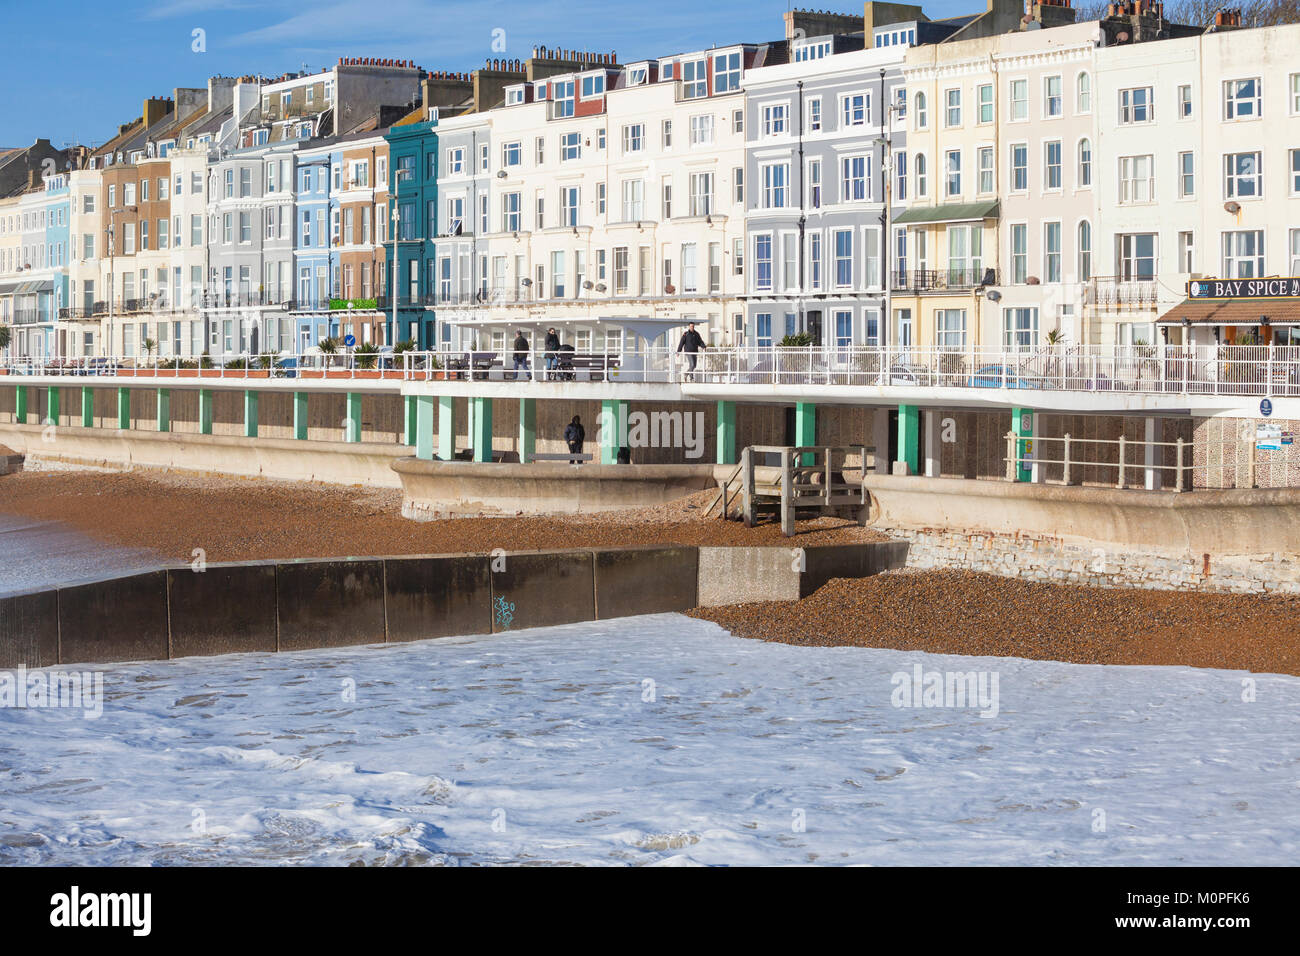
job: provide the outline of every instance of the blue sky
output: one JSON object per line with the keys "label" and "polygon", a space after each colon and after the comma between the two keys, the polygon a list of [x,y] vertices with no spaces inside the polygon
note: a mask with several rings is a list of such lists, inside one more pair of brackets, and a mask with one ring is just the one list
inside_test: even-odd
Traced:
{"label": "blue sky", "polygon": [[[413,60],[428,69],[471,70],[493,56],[526,58],[535,44],[618,53],[621,61],[739,41],[778,39],[783,35],[783,0],[657,0],[636,2],[572,0],[556,3],[515,0],[95,0],[67,0],[51,6],[5,0],[0,57],[0,147],[29,145],[37,136],[51,139],[57,147],[76,141],[94,145],[109,139],[119,125],[139,115],[142,101],[150,95],[169,96],[176,86],[205,86],[208,76],[253,73],[274,76],[306,65],[315,71],[342,56],[371,56]],[[925,5],[931,18],[984,9],[983,0],[941,0]],[[810,0],[800,6],[861,13],[861,0],[832,4],[825,0]],[[205,30],[206,52],[192,51],[194,29]],[[493,51],[493,30],[504,30],[505,52]]]}

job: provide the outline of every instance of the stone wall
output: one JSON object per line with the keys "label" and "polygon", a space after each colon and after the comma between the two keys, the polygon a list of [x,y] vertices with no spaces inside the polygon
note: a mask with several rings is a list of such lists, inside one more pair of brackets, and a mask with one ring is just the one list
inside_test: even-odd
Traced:
{"label": "stone wall", "polygon": [[1169,556],[1141,550],[1079,546],[1051,536],[934,530],[888,532],[896,539],[908,543],[906,568],[921,570],[960,569],[1040,582],[1116,588],[1137,588],[1266,594],[1273,593],[1300,594],[1300,555],[1290,554]]}

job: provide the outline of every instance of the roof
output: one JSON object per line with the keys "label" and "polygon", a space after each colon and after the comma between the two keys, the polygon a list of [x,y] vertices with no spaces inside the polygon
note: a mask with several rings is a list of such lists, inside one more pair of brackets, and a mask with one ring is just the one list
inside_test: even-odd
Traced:
{"label": "roof", "polygon": [[997,200],[983,202],[960,204],[947,204],[932,206],[911,207],[894,218],[896,224],[914,223],[932,223],[959,222],[998,218],[999,214],[999,204]]}
{"label": "roof", "polygon": [[1261,319],[1266,317],[1272,325],[1300,325],[1300,298],[1247,299],[1210,300],[1189,298],[1168,311],[1157,320],[1158,324],[1171,325],[1181,324],[1185,318],[1195,325],[1209,325],[1252,326],[1261,324]]}

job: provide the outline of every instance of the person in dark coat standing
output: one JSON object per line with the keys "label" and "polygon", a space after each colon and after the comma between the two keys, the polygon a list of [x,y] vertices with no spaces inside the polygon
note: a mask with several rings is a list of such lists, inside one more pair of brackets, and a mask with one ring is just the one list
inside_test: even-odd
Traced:
{"label": "person in dark coat standing", "polygon": [[551,374],[558,366],[558,353],[561,347],[561,341],[554,327],[548,329],[544,342],[546,369],[548,373],[547,379],[553,378]]}
{"label": "person in dark coat standing", "polygon": [[679,341],[677,352],[686,354],[688,374],[693,374],[696,369],[697,357],[698,353],[706,348],[704,341],[695,328],[695,323],[688,323],[688,328]]}
{"label": "person in dark coat standing", "polygon": [[517,334],[513,344],[513,358],[514,378],[518,380],[521,367],[526,374],[529,369],[528,364],[529,344],[521,329]]}
{"label": "person in dark coat standing", "polygon": [[585,437],[585,430],[580,421],[580,417],[575,415],[565,429],[564,436],[570,454],[577,455],[582,454]]}

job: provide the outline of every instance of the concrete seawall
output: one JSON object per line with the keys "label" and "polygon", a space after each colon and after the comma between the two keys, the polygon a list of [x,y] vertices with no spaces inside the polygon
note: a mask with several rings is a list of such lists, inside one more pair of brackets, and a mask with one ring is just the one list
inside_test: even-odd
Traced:
{"label": "concrete seawall", "polygon": [[[729,548],[662,547],[292,561],[209,565],[201,571],[179,566],[0,597],[0,668],[35,667],[390,643],[459,635],[492,634],[525,628],[686,610],[701,605],[772,599],[809,593],[833,576],[857,577],[905,563],[906,544],[869,543],[807,550],[799,562],[787,548]],[[753,569],[763,569],[756,583]]]}
{"label": "concrete seawall", "polygon": [[394,459],[413,452],[409,446],[382,443],[256,438],[226,435],[91,428],[64,425],[53,428],[30,425],[0,424],[0,442],[27,456],[28,465],[37,466],[43,461],[116,470],[130,470],[137,467],[353,485],[358,484],[395,488],[401,483],[391,466]]}
{"label": "concrete seawall", "polygon": [[870,475],[865,483],[871,493],[873,523],[907,545],[907,567],[916,569],[955,568],[1038,581],[1108,587],[1126,587],[1246,593],[1300,593],[1300,489],[1226,490],[1181,493],[1009,483],[1005,482]]}
{"label": "concrete seawall", "polygon": [[442,516],[468,514],[554,514],[611,511],[661,504],[715,486],[713,465],[572,465],[566,462],[539,462],[530,464],[447,462],[404,457],[392,462],[393,473],[400,477],[403,494],[402,516],[416,520],[430,520]]}

